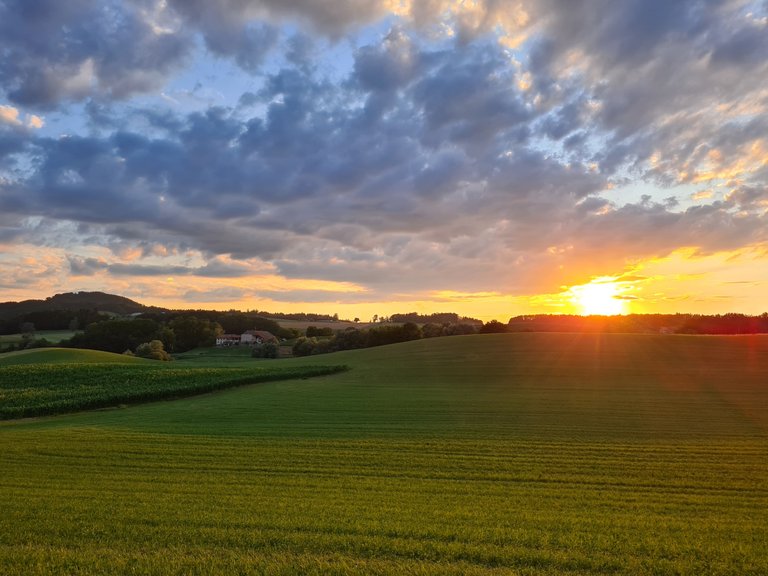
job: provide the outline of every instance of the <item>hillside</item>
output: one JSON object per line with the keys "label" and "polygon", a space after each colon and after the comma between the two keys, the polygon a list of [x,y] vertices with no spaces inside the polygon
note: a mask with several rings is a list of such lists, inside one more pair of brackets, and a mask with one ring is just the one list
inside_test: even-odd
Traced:
{"label": "hillside", "polygon": [[8,302],[0,303],[0,319],[7,319],[35,312],[62,310],[74,311],[83,310],[92,310],[123,315],[153,311],[158,312],[164,309],[145,306],[132,300],[121,296],[99,292],[74,292],[57,294],[44,300],[28,300],[17,302]]}
{"label": "hillside", "polygon": [[[288,380],[167,402],[25,422],[0,424],[0,542],[0,573],[11,576],[75,573],[83,575],[158,574],[363,574],[480,575],[525,574],[530,576],[768,574],[768,336],[723,337],[538,333],[439,338],[331,354],[322,361],[348,364],[351,371],[319,378]],[[294,368],[320,360],[315,357],[273,362]]]}
{"label": "hillside", "polygon": [[343,437],[410,436],[417,432],[448,436],[535,437],[542,433],[549,437],[566,438],[575,433],[594,439],[681,438],[715,437],[721,433],[758,431],[768,436],[768,336],[726,337],[533,333],[448,337],[278,361],[280,366],[344,364],[351,370],[310,386],[282,387],[260,392],[237,391],[205,403],[207,419],[202,422],[184,403],[119,414],[119,425],[129,427],[166,429],[165,417],[172,417],[176,431],[193,434],[213,428],[238,434]]}
{"label": "hillside", "polygon": [[92,364],[96,363],[127,364],[154,364],[150,360],[119,354],[94,350],[59,348],[41,348],[7,353],[0,356],[0,368],[13,365],[30,364]]}

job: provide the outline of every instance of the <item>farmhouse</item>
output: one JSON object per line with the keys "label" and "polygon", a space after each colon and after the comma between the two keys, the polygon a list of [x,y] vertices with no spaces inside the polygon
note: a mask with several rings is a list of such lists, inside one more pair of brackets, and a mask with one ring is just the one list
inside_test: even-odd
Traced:
{"label": "farmhouse", "polygon": [[279,345],[279,339],[268,331],[249,330],[242,334],[224,334],[216,337],[216,347],[224,347],[245,345],[252,346],[259,344],[271,342]]}
{"label": "farmhouse", "polygon": [[235,334],[222,334],[216,338],[216,347],[238,346],[240,345],[241,335]]}
{"label": "farmhouse", "polygon": [[253,346],[253,345],[271,342],[279,345],[279,339],[268,331],[250,330],[242,334],[240,338],[240,342],[241,344]]}

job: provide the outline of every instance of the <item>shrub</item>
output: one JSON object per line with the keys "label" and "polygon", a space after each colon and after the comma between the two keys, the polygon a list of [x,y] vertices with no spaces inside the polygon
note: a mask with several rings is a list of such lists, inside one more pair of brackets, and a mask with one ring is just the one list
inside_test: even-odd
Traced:
{"label": "shrub", "polygon": [[279,347],[276,343],[272,342],[263,342],[265,343],[256,344],[253,348],[251,356],[254,358],[272,358],[270,359],[278,358],[279,354]]}
{"label": "shrub", "polygon": [[447,336],[462,335],[475,334],[477,331],[474,325],[468,324],[456,324],[452,325],[444,326],[444,335]]}
{"label": "shrub", "polygon": [[314,326],[308,326],[306,330],[306,337],[329,337],[334,335],[334,331],[328,327],[319,328]]}
{"label": "shrub", "polygon": [[424,338],[440,337],[444,335],[444,331],[443,326],[437,324],[429,323],[422,326],[422,334]]}
{"label": "shrub", "polygon": [[492,320],[485,324],[480,328],[479,333],[483,334],[496,333],[504,333],[508,331],[508,326],[496,320]]}
{"label": "shrub", "polygon": [[317,340],[314,338],[310,338],[302,337],[297,340],[293,346],[292,349],[294,356],[307,356],[312,354],[314,350],[317,345]]}
{"label": "shrub", "polygon": [[152,340],[152,341],[145,343],[139,345],[136,350],[136,356],[161,361],[169,361],[173,358],[164,350],[163,342],[159,340]]}
{"label": "shrub", "polygon": [[28,342],[26,347],[27,349],[40,348],[49,347],[53,344],[45,338],[39,338]]}

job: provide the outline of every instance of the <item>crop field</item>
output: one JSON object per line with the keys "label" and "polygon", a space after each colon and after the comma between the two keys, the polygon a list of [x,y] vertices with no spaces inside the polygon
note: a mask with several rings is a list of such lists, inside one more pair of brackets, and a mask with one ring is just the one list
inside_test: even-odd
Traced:
{"label": "crop field", "polygon": [[[768,337],[734,337],[547,334],[504,334],[433,339],[321,356],[274,361],[279,367],[296,368],[313,364],[349,365],[350,370],[316,378],[271,382],[171,401],[0,424],[0,573],[6,575],[65,574],[211,575],[216,574],[680,574],[768,574]],[[200,366],[214,369],[212,356],[200,356]],[[197,361],[191,356],[182,367],[192,369]]]}
{"label": "crop field", "polygon": [[305,378],[330,374],[344,370],[344,366],[307,366],[279,367],[275,365],[245,368],[208,368],[194,367],[176,368],[164,363],[145,361],[125,362],[121,356],[107,353],[85,353],[90,356],[108,359],[115,357],[115,363],[29,363],[30,358],[79,357],[85,355],[61,349],[58,355],[54,352],[18,355],[25,362],[13,365],[13,356],[0,371],[0,420],[6,419],[58,414],[67,412],[199,394],[246,384]]}

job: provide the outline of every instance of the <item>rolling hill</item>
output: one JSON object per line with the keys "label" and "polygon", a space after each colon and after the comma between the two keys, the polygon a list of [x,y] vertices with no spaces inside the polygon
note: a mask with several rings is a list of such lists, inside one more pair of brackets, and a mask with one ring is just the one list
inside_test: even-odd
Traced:
{"label": "rolling hill", "polygon": [[95,310],[101,312],[123,315],[153,311],[161,311],[165,309],[145,306],[137,302],[121,296],[99,292],[84,292],[78,292],[57,294],[44,300],[28,300],[17,302],[6,302],[0,303],[0,319],[12,318],[35,312],[62,310],[74,311],[83,310]]}
{"label": "rolling hill", "polygon": [[91,364],[95,363],[126,364],[153,364],[150,360],[119,354],[94,350],[73,349],[65,348],[41,348],[7,353],[0,356],[0,367],[24,364]]}
{"label": "rolling hill", "polygon": [[[168,402],[0,425],[0,572],[9,575],[148,573],[167,576],[184,573],[301,574],[543,575],[768,574],[768,336],[725,337],[540,333],[439,338],[326,355],[322,361],[347,364],[351,371],[318,378],[269,383]],[[319,356],[276,361],[289,368],[318,362]]]}

